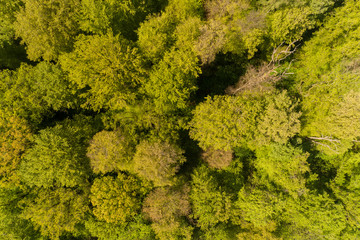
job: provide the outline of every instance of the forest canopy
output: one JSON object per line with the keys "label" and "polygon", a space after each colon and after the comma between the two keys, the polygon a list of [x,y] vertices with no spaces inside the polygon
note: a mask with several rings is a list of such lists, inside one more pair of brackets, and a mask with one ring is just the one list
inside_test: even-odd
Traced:
{"label": "forest canopy", "polygon": [[360,2],[355,0],[58,0],[0,0],[0,239],[69,240],[286,240],[360,239]]}

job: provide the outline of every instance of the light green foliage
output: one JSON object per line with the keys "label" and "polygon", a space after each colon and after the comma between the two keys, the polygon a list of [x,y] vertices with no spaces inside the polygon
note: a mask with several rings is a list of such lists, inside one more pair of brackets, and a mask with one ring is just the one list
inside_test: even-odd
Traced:
{"label": "light green foliage", "polygon": [[277,11],[269,16],[270,34],[269,34],[273,41],[274,45],[278,45],[284,42],[285,43],[289,44],[295,41],[301,40],[302,36],[306,30],[312,29],[315,25],[315,21],[310,18],[311,13],[311,9],[308,7],[304,7],[296,8],[290,7],[292,8],[287,8]]}
{"label": "light green foliage", "polygon": [[[304,125],[301,134],[305,136],[322,138],[326,141],[316,141],[315,144],[322,150],[328,149],[327,153],[338,154],[345,152],[352,144],[341,142],[340,146],[333,145],[331,139],[346,140],[353,139],[357,137],[356,131],[345,128],[343,133],[341,127],[356,124],[351,116],[353,111],[357,108],[355,103],[360,89],[358,67],[359,62],[358,57],[360,50],[358,37],[360,29],[360,22],[356,16],[360,11],[360,5],[358,1],[346,1],[345,5],[337,10],[334,16],[330,17],[323,27],[319,31],[305,46],[301,55],[296,78],[300,92],[303,98],[302,106],[304,114]],[[351,131],[346,134],[345,131]]]}
{"label": "light green foliage", "polygon": [[[200,18],[202,11],[202,2],[199,0],[170,0],[167,7],[165,9],[161,14],[152,16],[146,21],[141,24],[138,30],[138,35],[139,37],[138,44],[144,55],[154,62],[158,62],[169,49],[177,42],[176,46],[181,47],[180,50],[191,49],[194,42],[191,42],[198,36],[198,27],[200,24]],[[189,41],[185,46],[184,41]],[[189,32],[190,29],[195,31]]]}
{"label": "light green foliage", "polygon": [[76,115],[73,120],[66,119],[53,127],[50,127],[40,131],[34,138],[33,145],[25,154],[24,160],[21,164],[20,169],[22,179],[28,186],[49,187],[54,185],[59,186],[73,187],[85,184],[90,173],[89,159],[85,156],[87,145],[89,140],[97,130],[92,126],[93,120],[89,117],[81,115]]}
{"label": "light green foliage", "polygon": [[81,5],[79,17],[79,24],[81,29],[96,34],[105,34],[110,28],[115,34],[119,33],[129,38],[134,38],[134,31],[138,26],[139,22],[143,20],[148,12],[153,11],[152,1],[130,0],[121,1],[111,0],[99,1],[101,0],[85,0],[81,1]]}
{"label": "light green foliage", "polygon": [[226,223],[228,222],[231,216],[232,201],[232,196],[224,191],[223,191],[221,186],[208,168],[203,165],[195,170],[192,176],[192,186],[190,196],[194,218],[197,219],[197,225],[201,228],[205,230],[221,222]]}
{"label": "light green foliage", "polygon": [[29,145],[30,140],[32,136],[31,130],[27,122],[23,119],[15,115],[5,111],[0,111],[0,186],[5,188],[10,187],[16,186],[20,183],[20,178],[18,174],[18,169],[24,152]]}
{"label": "light green foliage", "polygon": [[257,99],[249,96],[215,96],[214,98],[208,97],[205,102],[199,104],[194,111],[194,116],[189,125],[190,127],[190,136],[195,140],[199,141],[199,146],[204,149],[210,148],[222,150],[230,150],[231,148],[243,145],[245,142],[253,139],[253,135],[256,130],[257,119],[263,108],[263,103]]}
{"label": "light green foliage", "polygon": [[360,210],[358,206],[360,199],[360,154],[350,154],[349,156],[345,156],[344,158],[340,160],[340,166],[337,171],[336,178],[332,181],[331,186],[337,198],[341,200],[349,216],[348,221],[353,225],[358,228],[360,220]]}
{"label": "light green foliage", "polygon": [[147,180],[152,181],[155,186],[159,186],[170,185],[173,183],[173,178],[180,167],[186,160],[183,155],[184,151],[177,146],[173,144],[166,142],[155,141],[151,142],[149,141],[143,141],[136,147],[136,151],[135,155],[133,159],[133,171],[143,178]]}
{"label": "light green foliage", "polygon": [[32,193],[22,200],[21,200],[20,204],[23,209],[21,216],[22,218],[30,220],[34,223],[35,227],[39,228],[42,235],[50,237],[50,239],[59,239],[60,236],[65,233],[72,233],[75,235],[79,232],[78,225],[84,221],[85,213],[89,210],[88,203],[89,205],[88,192],[84,189],[79,189],[61,188],[50,189],[35,188]]}
{"label": "light green foliage", "polygon": [[[272,232],[276,231],[277,225],[277,221],[281,221],[281,217],[285,207],[284,204],[284,199],[282,195],[264,188],[262,188],[259,186],[253,186],[255,187],[244,188],[240,190],[238,194],[238,198],[234,204],[234,207],[232,215],[232,222],[237,225],[241,226],[249,231],[251,235],[259,236],[259,240],[262,235],[269,236],[269,239],[272,239]],[[244,233],[239,235],[239,239],[243,239],[240,236],[248,234]]]}
{"label": "light green foliage", "polygon": [[329,127],[333,130],[333,135],[337,138],[348,140],[355,140],[360,138],[360,91],[356,92],[350,91],[348,94],[344,95],[342,101],[337,105],[332,108],[330,113],[327,119],[329,123]]}
{"label": "light green foliage", "polygon": [[46,62],[42,62],[33,67],[24,63],[15,71],[3,70],[0,74],[1,81],[0,86],[0,92],[2,100],[0,104],[1,108],[9,109],[15,112],[19,116],[28,119],[32,123],[38,124],[44,116],[50,114],[52,110],[63,110],[69,108],[75,108],[79,104],[76,95],[76,90],[73,85],[69,83],[68,79],[58,66]]}
{"label": "light green foliage", "polygon": [[303,152],[299,149],[289,146],[277,144],[271,144],[270,146],[259,148],[256,152],[257,158],[255,161],[255,167],[257,168],[260,178],[266,179],[278,185],[281,190],[296,198],[304,194],[306,194],[307,190],[305,186],[306,180],[304,175],[310,171],[307,161],[309,154]]}
{"label": "light green foliage", "polygon": [[173,49],[165,54],[164,57],[153,69],[150,73],[149,79],[144,83],[144,87],[148,95],[154,98],[155,108],[158,111],[163,111],[177,109],[183,109],[187,107],[190,96],[197,88],[196,85],[196,79],[201,70],[198,66],[198,61],[196,55],[190,51],[182,51]]}
{"label": "light green foliage", "polygon": [[268,143],[272,141],[280,143],[286,143],[288,139],[292,137],[296,134],[300,132],[300,120],[299,120],[301,113],[296,112],[297,103],[293,103],[289,96],[287,95],[286,91],[284,91],[275,95],[267,96],[266,99],[266,107],[264,112],[260,118],[258,126],[258,135],[255,140],[261,143]]}
{"label": "light green foliage", "polygon": [[17,20],[14,25],[16,31],[16,35],[22,39],[22,42],[26,44],[27,48],[28,58],[34,61],[42,58],[48,61],[57,59],[62,52],[67,52],[71,50],[74,38],[78,31],[78,27],[76,21],[76,12],[80,2],[79,0],[45,0],[41,1],[33,0],[24,0],[25,6],[20,11],[17,16]]}
{"label": "light green foliage", "polygon": [[289,238],[298,240],[307,239],[342,239],[341,236],[347,225],[347,215],[342,205],[338,203],[327,194],[326,193],[322,194],[311,193],[293,202],[289,201],[287,203],[287,222],[291,224],[289,226],[284,225],[284,228],[280,230],[284,239],[289,239]]}
{"label": "light green foliage", "polygon": [[155,235],[150,225],[146,224],[144,220],[141,215],[136,215],[134,220],[127,222],[124,224],[116,224],[99,221],[93,218],[86,220],[85,226],[89,231],[93,237],[97,237],[100,240],[127,240],[132,239],[151,240],[155,239]]}
{"label": "light green foliage", "polygon": [[116,110],[124,108],[128,103],[133,103],[136,98],[136,91],[138,84],[143,81],[141,61],[136,49],[131,47],[129,42],[118,36],[114,36],[110,33],[105,35],[98,35],[88,36],[80,35],[77,39],[74,51],[68,54],[61,56],[60,62],[63,69],[69,73],[69,79],[85,92],[82,97],[86,98],[86,104],[83,106],[97,111],[104,108]]}
{"label": "light green foliage", "polygon": [[196,52],[195,48],[195,44],[200,34],[200,28],[202,24],[202,23],[201,19],[197,16],[193,16],[195,17],[190,17],[185,20],[178,25],[177,26],[174,35],[176,39],[175,43],[175,47],[182,50],[189,50],[193,52]]}
{"label": "light green foliage", "polygon": [[174,37],[169,33],[174,31],[174,26],[175,24],[173,19],[169,18],[164,14],[160,15],[156,15],[151,17],[146,21],[141,24],[138,30],[138,44],[144,55],[150,59],[154,62],[159,61],[163,55],[166,51],[172,45],[174,41]]}
{"label": "light green foliage", "polygon": [[130,220],[137,215],[141,208],[141,203],[142,199],[147,192],[147,187],[144,183],[132,176],[119,173],[117,177],[107,176],[95,179],[91,187],[91,193],[90,197],[93,208],[93,214],[100,220],[108,223],[123,224]]}
{"label": "light green foliage", "polygon": [[130,163],[135,150],[135,146],[134,139],[130,135],[120,131],[121,130],[109,131],[104,131],[99,132],[94,136],[90,142],[90,145],[87,151],[87,155],[90,160],[91,167],[94,173],[104,173],[121,170],[126,170],[130,167]]}

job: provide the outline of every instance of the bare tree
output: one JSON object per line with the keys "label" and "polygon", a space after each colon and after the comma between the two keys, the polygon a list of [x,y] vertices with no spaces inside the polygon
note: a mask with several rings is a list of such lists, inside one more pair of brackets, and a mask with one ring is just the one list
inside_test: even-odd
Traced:
{"label": "bare tree", "polygon": [[231,95],[235,95],[245,91],[254,91],[261,92],[268,91],[273,89],[274,84],[288,75],[293,74],[289,70],[293,61],[291,61],[285,69],[281,67],[281,62],[294,53],[299,45],[295,45],[296,40],[288,45],[284,45],[284,43],[282,43],[274,49],[269,63],[262,63],[259,67],[249,66],[244,76],[241,76],[238,82],[233,86],[231,86],[226,89],[226,93]]}

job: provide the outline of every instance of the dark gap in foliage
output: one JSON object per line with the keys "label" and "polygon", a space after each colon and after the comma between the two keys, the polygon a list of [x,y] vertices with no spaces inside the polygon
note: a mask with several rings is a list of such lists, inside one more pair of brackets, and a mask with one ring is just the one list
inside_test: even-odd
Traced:
{"label": "dark gap in foliage", "polygon": [[225,90],[228,86],[233,85],[238,81],[239,77],[245,73],[246,63],[243,57],[235,54],[228,53],[226,54],[217,54],[215,61],[202,67],[202,73],[198,79],[198,89],[196,94],[198,102],[203,100],[203,98],[207,96],[222,95],[224,94]]}

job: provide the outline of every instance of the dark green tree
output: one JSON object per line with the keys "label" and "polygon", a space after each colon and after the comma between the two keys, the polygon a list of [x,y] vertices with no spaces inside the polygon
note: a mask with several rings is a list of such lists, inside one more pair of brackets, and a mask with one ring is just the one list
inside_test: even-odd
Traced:
{"label": "dark green tree", "polygon": [[86,156],[86,150],[88,142],[96,131],[96,127],[92,126],[93,120],[89,117],[81,115],[76,115],[73,120],[67,119],[52,127],[41,130],[34,138],[32,147],[26,151],[25,155],[20,167],[20,174],[23,180],[27,185],[48,188],[54,186],[59,186],[74,187],[86,184],[91,172],[89,160]]}

